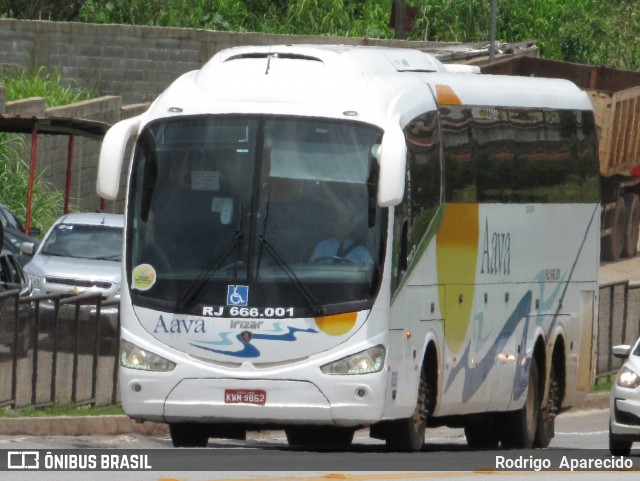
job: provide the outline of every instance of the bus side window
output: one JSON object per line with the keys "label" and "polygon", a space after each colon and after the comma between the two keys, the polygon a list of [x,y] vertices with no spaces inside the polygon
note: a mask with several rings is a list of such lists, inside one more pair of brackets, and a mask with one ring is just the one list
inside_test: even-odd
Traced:
{"label": "bus side window", "polygon": [[413,257],[423,239],[428,238],[434,233],[431,224],[441,202],[441,166],[439,117],[437,111],[423,114],[409,123],[405,130],[407,136],[409,176],[407,187],[409,191],[408,201],[409,213],[409,223],[406,235],[407,239],[407,257]]}
{"label": "bus side window", "polygon": [[402,203],[395,208],[394,264],[393,289],[397,288],[408,269],[421,243],[430,241],[435,233],[433,222],[442,200],[442,175],[439,115],[437,111],[431,111],[420,115],[408,123],[404,130],[407,143],[407,165],[405,197]]}

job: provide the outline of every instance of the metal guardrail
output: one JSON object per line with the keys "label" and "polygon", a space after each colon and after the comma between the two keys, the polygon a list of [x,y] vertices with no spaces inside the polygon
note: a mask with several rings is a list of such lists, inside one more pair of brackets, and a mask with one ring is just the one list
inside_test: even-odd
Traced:
{"label": "metal guardrail", "polygon": [[[63,299],[58,295],[20,297],[17,289],[0,293],[0,372],[11,374],[0,376],[0,406],[24,407],[29,406],[39,407],[70,404],[81,405],[106,405],[119,403],[117,376],[117,361],[119,349],[119,301],[102,301],[99,294],[89,293]],[[116,328],[111,327],[105,316],[107,308],[117,323]]]}
{"label": "metal guardrail", "polygon": [[628,281],[619,281],[600,285],[599,312],[597,338],[596,377],[601,377],[605,376],[609,378],[617,373],[623,362],[612,355],[612,346],[620,344],[628,344],[633,345],[640,335],[640,284],[633,284]]}
{"label": "metal guardrail", "polygon": [[[0,406],[18,407],[72,404],[81,405],[106,405],[119,403],[118,379],[119,323],[118,301],[103,302],[99,294],[87,294],[66,298],[58,296],[39,296],[20,298],[18,289],[0,293]],[[598,318],[596,366],[596,377],[615,375],[623,362],[612,355],[612,346],[619,344],[632,344],[640,335],[640,284],[631,284],[628,280],[601,285]],[[105,308],[116,312],[116,329],[111,328],[105,320]]]}

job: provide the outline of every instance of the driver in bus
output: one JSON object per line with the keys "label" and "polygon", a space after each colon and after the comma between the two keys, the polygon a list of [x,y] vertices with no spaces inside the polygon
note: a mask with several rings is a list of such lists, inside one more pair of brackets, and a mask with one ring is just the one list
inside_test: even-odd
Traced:
{"label": "driver in bus", "polygon": [[341,216],[336,223],[336,230],[335,235],[319,242],[316,246],[310,260],[312,262],[327,262],[325,263],[340,262],[367,265],[373,265],[374,261],[367,247],[354,237],[355,228],[357,223],[345,216]]}

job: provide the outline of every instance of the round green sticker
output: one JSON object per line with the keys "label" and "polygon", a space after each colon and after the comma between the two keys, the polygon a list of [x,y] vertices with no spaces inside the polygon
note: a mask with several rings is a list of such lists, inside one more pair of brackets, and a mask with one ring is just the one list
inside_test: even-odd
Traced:
{"label": "round green sticker", "polygon": [[155,284],[156,280],[156,273],[155,268],[148,264],[140,264],[134,268],[132,275],[132,288],[142,291],[149,290]]}

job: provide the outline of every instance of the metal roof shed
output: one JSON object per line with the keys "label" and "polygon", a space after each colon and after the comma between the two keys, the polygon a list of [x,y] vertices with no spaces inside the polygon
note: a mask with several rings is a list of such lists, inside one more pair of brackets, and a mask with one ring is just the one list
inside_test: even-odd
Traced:
{"label": "metal roof shed", "polygon": [[75,135],[97,140],[101,140],[111,125],[100,121],[76,118],[62,117],[40,117],[34,116],[26,117],[11,115],[0,115],[0,132],[31,134],[31,148],[26,216],[25,223],[25,230],[29,232],[31,220],[31,208],[35,171],[38,134],[57,135],[67,135],[69,139],[64,204],[64,214],[68,213],[71,183],[72,177],[71,173],[73,156],[73,147]]}

